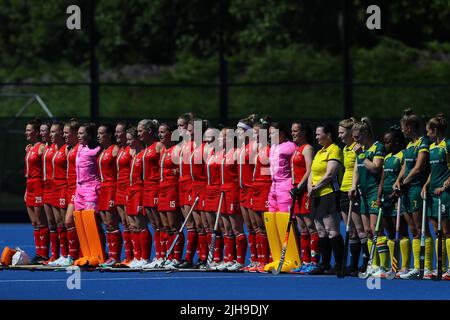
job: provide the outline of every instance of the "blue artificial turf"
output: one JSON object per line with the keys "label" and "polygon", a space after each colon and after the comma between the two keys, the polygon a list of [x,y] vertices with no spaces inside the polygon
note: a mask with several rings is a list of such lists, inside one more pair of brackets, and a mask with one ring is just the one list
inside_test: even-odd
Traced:
{"label": "blue artificial turf", "polygon": [[[368,288],[367,281],[355,278],[339,279],[333,276],[304,276],[288,274],[275,275],[269,274],[201,272],[151,272],[145,273],[133,272],[119,273],[81,272],[80,289],[68,289],[67,280],[72,274],[52,271],[4,270],[0,272],[0,299],[104,299],[111,300],[120,299],[141,300],[145,299],[158,300],[304,300],[312,299],[351,300],[395,299],[402,300],[424,299],[425,300],[450,299],[450,282],[387,280],[381,280],[379,290],[372,281],[372,290]],[[32,227],[26,224],[0,224],[0,250],[5,246],[19,246],[33,256],[33,246]]]}

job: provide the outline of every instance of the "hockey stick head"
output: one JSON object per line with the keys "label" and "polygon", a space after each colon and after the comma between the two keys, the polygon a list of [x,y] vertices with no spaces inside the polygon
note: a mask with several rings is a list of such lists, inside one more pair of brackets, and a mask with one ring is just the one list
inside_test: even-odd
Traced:
{"label": "hockey stick head", "polygon": [[388,280],[393,280],[395,277],[396,273],[394,272],[388,272],[386,278]]}
{"label": "hockey stick head", "polygon": [[281,268],[273,268],[271,271],[271,272],[273,275],[277,275],[281,273]]}

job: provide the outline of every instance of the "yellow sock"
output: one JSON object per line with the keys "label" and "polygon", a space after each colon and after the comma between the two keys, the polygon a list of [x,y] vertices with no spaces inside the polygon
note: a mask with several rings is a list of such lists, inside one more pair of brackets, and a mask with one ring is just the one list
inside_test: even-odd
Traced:
{"label": "yellow sock", "polygon": [[388,255],[389,249],[387,245],[387,240],[386,236],[382,236],[377,238],[377,249],[379,256],[379,258],[380,266],[384,268],[388,268]]}
{"label": "yellow sock", "polygon": [[[372,262],[372,266],[374,267],[378,267],[379,264],[378,259],[378,255],[377,248],[375,245],[375,249]],[[368,242],[369,255],[371,250],[373,242],[373,240],[372,239],[368,239],[368,240],[367,244]]]}
{"label": "yellow sock", "polygon": [[410,239],[408,238],[402,238],[400,241],[400,245],[402,264],[402,269],[404,270],[409,268],[410,266],[410,261],[411,257],[410,253],[411,249],[410,244]]}
{"label": "yellow sock", "polygon": [[[392,267],[393,256],[394,258],[395,245],[395,241],[390,239],[387,240],[387,245],[389,249],[391,264]],[[398,260],[397,263],[399,262]]]}
{"label": "yellow sock", "polygon": [[[444,238],[442,241],[442,269],[444,273],[446,270],[446,246],[447,242]],[[438,244],[439,242],[437,238],[435,241],[436,260],[437,259],[438,253]],[[436,263],[436,270],[437,268],[437,261]]]}
{"label": "yellow sock", "polygon": [[428,270],[433,270],[433,258],[434,252],[433,245],[433,241],[431,237],[426,237],[425,244],[425,268],[430,269]]}
{"label": "yellow sock", "polygon": [[416,269],[420,269],[420,239],[413,239],[413,245],[412,243],[413,253],[413,257],[414,261],[413,261],[415,270]]}

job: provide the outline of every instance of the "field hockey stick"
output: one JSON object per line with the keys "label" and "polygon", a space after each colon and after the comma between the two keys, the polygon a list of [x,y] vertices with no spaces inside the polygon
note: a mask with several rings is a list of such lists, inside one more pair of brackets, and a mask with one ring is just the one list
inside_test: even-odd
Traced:
{"label": "field hockey stick", "polygon": [[161,264],[161,268],[163,268],[169,256],[172,252],[180,236],[181,232],[183,232],[184,227],[186,224],[188,220],[199,200],[199,197],[197,196],[186,217],[182,225],[173,241],[170,247],[167,251],[163,261]]}
{"label": "field hockey stick", "polygon": [[[372,244],[370,252],[369,259],[367,266],[368,269],[372,264],[372,263],[375,252],[376,245],[378,237],[378,233],[380,225],[382,213],[382,208],[384,200],[382,197],[382,199],[379,208],[376,225],[375,230],[373,237]],[[364,273],[360,272],[358,275],[359,278],[364,279],[368,278],[370,275],[370,273],[367,269]]]}
{"label": "field hockey stick", "polygon": [[425,231],[426,217],[427,203],[426,194],[424,199],[423,199],[422,220],[421,230],[420,247],[420,270],[419,279],[423,279],[424,274],[425,256],[425,242],[426,236]]}
{"label": "field hockey stick", "polygon": [[276,269],[272,269],[272,273],[276,275],[280,273],[285,260],[286,253],[288,244],[289,238],[292,222],[294,219],[294,210],[297,197],[298,196],[292,196],[292,204],[289,211],[289,218],[286,232],[282,249],[278,266]]}
{"label": "field hockey stick", "polygon": [[343,256],[342,260],[342,264],[340,272],[337,273],[337,277],[340,278],[344,278],[346,274],[347,259],[348,255],[349,247],[350,229],[351,213],[352,215],[353,200],[350,200],[349,204],[349,208],[347,220],[346,225],[346,235],[345,239]]}
{"label": "field hockey stick", "polygon": [[442,216],[442,204],[441,195],[439,195],[438,200],[438,228],[436,238],[438,239],[438,243],[437,266],[437,276],[433,277],[433,280],[438,281],[442,280],[442,265],[443,261],[442,252],[442,237],[443,239],[442,230],[441,220]]}
{"label": "field hockey stick", "polygon": [[401,199],[401,198],[400,194],[397,200],[397,207],[396,224],[396,228],[394,248],[394,252],[393,254],[391,266],[392,272],[397,273],[399,269],[399,264],[400,242],[400,229],[401,209],[401,203],[402,205]]}
{"label": "field hockey stick", "polygon": [[220,213],[224,194],[224,191],[221,191],[220,197],[219,204],[216,217],[214,228],[209,249],[207,263],[207,269],[210,269],[210,267],[212,263],[214,254],[217,231],[219,224]]}

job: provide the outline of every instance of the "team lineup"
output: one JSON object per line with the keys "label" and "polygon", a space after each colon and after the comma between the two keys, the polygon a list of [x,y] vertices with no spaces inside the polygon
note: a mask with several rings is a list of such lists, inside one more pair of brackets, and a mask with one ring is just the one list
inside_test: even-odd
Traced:
{"label": "team lineup", "polygon": [[[318,125],[314,131],[305,121],[295,121],[289,127],[266,116],[251,115],[239,121],[235,128],[213,128],[207,120],[198,119],[189,113],[181,115],[175,124],[143,119],[135,127],[121,121],[114,127],[109,125],[81,124],[76,120],[49,123],[33,120],[27,124],[25,133],[28,144],[25,157],[26,190],[24,198],[33,227],[36,255],[31,263],[57,267],[81,265],[83,256],[99,256],[98,268],[118,267],[143,270],[160,269],[204,269],[222,271],[268,272],[275,259],[263,213],[291,213],[295,238],[288,241],[297,241],[301,264],[288,271],[299,274],[411,279],[450,279],[450,268],[447,263],[450,252],[449,216],[450,202],[450,140],[446,138],[447,121],[441,113],[424,122],[408,108],[398,123],[385,131],[381,141],[376,139],[369,119],[344,119],[335,126],[327,123]],[[92,219],[99,246],[87,226]],[[340,229],[341,219],[346,226],[346,235],[342,235]],[[319,150],[313,149],[313,133]],[[435,242],[431,236],[430,223],[436,236]],[[199,132],[196,123],[200,123],[200,139],[196,138]],[[250,261],[246,261],[248,248]]]}

